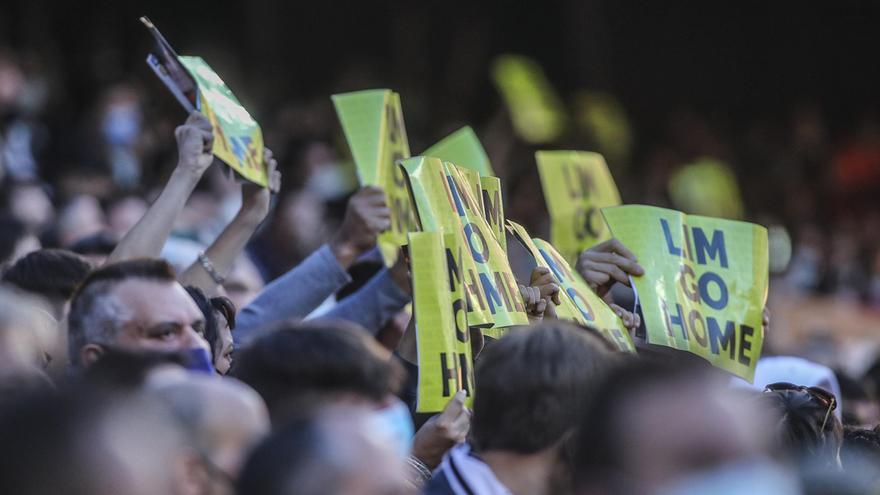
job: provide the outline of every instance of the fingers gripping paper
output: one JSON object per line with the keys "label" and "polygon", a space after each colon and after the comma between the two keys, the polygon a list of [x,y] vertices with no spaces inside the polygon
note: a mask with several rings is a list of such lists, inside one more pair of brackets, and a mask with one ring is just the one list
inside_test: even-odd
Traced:
{"label": "fingers gripping paper", "polygon": [[620,351],[634,353],[635,347],[627,330],[620,319],[606,303],[590,289],[588,285],[578,273],[572,270],[568,264],[556,250],[547,242],[536,238],[532,239],[524,227],[509,220],[507,224],[511,233],[530,253],[538,266],[549,269],[560,287],[560,305],[556,307],[557,317],[572,321],[578,324],[595,328],[613,345]]}
{"label": "fingers gripping paper", "polygon": [[763,342],[762,314],[768,291],[768,252],[767,229],[750,223],[696,216],[688,216],[673,210],[637,205],[604,208],[603,214],[614,236],[634,252],[645,271],[645,275],[633,279],[642,307],[649,343],[667,346],[692,352],[706,359],[714,365],[752,382]]}
{"label": "fingers gripping paper", "polygon": [[540,151],[535,154],[543,192],[551,220],[551,240],[569,263],[574,263],[581,251],[610,238],[610,233],[600,213],[602,207],[620,205],[620,197],[616,186],[603,157],[599,153],[574,151]]}
{"label": "fingers gripping paper", "polygon": [[[473,196],[471,187],[459,169],[453,165],[431,157],[416,157],[403,161],[409,180],[409,185],[420,223],[423,231],[453,234],[462,247],[460,266],[468,303],[468,322],[472,326],[503,328],[515,325],[528,324],[528,318],[506,255],[483,217],[480,205]],[[490,336],[497,332],[487,331]]]}
{"label": "fingers gripping paper", "polygon": [[410,152],[401,108],[399,94],[386,89],[380,89],[334,95],[332,99],[354,159],[361,185],[374,185],[383,189],[391,214],[391,229],[379,236],[379,245],[387,265],[392,265],[397,255],[398,248],[407,243],[407,232],[419,230],[406,186],[405,174],[396,164],[399,160],[410,157]]}
{"label": "fingers gripping paper", "polygon": [[[417,412],[440,412],[457,390],[463,389],[468,392],[468,406],[473,397],[473,366],[464,290],[461,282],[461,273],[453,273],[461,267],[448,261],[452,257],[461,258],[451,254],[458,246],[454,234],[445,234],[438,232],[414,232],[409,235],[409,250],[412,269],[419,371],[418,382]],[[444,242],[445,238],[450,240],[449,246]]]}

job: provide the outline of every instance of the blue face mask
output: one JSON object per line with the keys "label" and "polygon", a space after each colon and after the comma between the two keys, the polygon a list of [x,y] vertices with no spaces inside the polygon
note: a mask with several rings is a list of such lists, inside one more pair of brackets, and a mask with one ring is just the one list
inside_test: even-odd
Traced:
{"label": "blue face mask", "polygon": [[215,370],[210,352],[206,349],[202,347],[197,347],[186,350],[187,358],[186,369],[191,371],[214,374]]}
{"label": "blue face mask", "polygon": [[409,409],[403,402],[396,399],[394,403],[382,409],[376,411],[374,415],[378,429],[392,441],[395,449],[401,456],[406,457],[410,452],[415,431]]}

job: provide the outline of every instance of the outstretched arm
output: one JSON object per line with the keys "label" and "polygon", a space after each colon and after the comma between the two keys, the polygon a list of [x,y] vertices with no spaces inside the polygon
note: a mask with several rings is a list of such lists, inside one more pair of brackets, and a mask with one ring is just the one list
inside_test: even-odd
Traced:
{"label": "outstretched arm", "polygon": [[218,294],[223,279],[232,269],[235,261],[243,250],[257,228],[269,212],[271,193],[279,190],[281,177],[277,169],[277,162],[269,149],[265,149],[264,153],[269,179],[269,188],[264,188],[249,182],[241,184],[242,204],[240,209],[233,219],[204,253],[205,258],[210,264],[213,274],[203,265],[201,259],[193,262],[179,277],[180,283],[185,286],[192,285],[200,288],[210,297]]}
{"label": "outstretched arm", "polygon": [[191,193],[213,160],[212,148],[213,144],[213,136],[212,127],[208,119],[198,112],[192,112],[184,124],[174,130],[178,146],[178,163],[163,191],[140,220],[121,240],[107,259],[107,263],[115,262],[138,257],[158,257],[172,229],[175,220],[184,207]]}

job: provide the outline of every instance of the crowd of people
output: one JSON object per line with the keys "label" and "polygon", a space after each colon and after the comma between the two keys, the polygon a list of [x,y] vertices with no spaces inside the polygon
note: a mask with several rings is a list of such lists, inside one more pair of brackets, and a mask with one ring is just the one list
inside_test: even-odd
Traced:
{"label": "crowd of people", "polygon": [[[553,318],[557,287],[546,270],[522,273],[521,291],[532,324],[509,329],[502,338],[471,339],[476,371],[473,403],[459,390],[437,415],[416,413],[418,359],[413,353],[412,286],[405,258],[386,268],[375,244],[391,218],[382,189],[355,185],[326,105],[286,106],[264,126],[268,144],[279,144],[278,154],[265,150],[270,187],[230,180],[211,152],[214,136],[210,122],[196,111],[174,128],[165,117],[148,119],[140,90],[123,84],[105,91],[79,164],[68,169],[41,154],[55,138],[40,121],[46,88],[9,52],[0,53],[0,449],[0,494],[354,494],[725,494],[864,494],[880,492],[880,367],[857,380],[796,356],[766,356],[759,364],[754,385],[738,381],[694,356],[638,341],[641,318],[621,301],[615,309],[637,339],[637,356],[617,353],[599,332]],[[670,141],[647,155],[653,175],[623,195],[643,194],[642,202],[665,204],[665,174],[676,164],[704,155],[749,162],[769,175],[797,169],[785,198],[815,198],[836,206],[824,219],[810,201],[787,202],[769,215],[767,190],[743,190],[756,219],[786,223],[795,235],[795,256],[783,282],[805,291],[838,292],[876,303],[876,232],[870,198],[878,179],[876,131],[869,121],[851,144],[833,151],[818,113],[805,110],[797,116],[790,145],[782,146],[758,126],[735,155],[698,122],[683,116],[670,124]],[[627,247],[613,239],[582,252],[576,267],[593,290],[609,302],[627,298],[628,278],[645,272]],[[510,177],[509,216],[537,229],[544,224],[536,181],[512,159],[494,164],[500,175]],[[491,133],[488,147],[514,154],[518,147]],[[814,191],[818,171],[834,176],[826,190]],[[822,235],[827,225],[841,226],[843,235]],[[764,332],[774,332],[767,313]]]}

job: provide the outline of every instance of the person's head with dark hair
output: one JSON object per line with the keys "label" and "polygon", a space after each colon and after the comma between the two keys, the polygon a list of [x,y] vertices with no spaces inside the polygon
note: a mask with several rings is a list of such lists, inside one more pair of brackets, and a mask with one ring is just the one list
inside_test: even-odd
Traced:
{"label": "person's head with dark hair", "polygon": [[378,495],[411,493],[407,490],[405,469],[401,461],[372,428],[370,412],[362,407],[349,405],[331,408],[320,415],[297,419],[280,427],[253,450],[240,476],[237,486],[237,495]]}
{"label": "person's head with dark hair", "polygon": [[871,429],[867,429],[856,427],[844,427],[843,442],[840,453],[841,463],[845,472],[862,472],[871,476],[875,481],[875,488],[880,480],[880,425]]}
{"label": "person's head with dark hair", "polygon": [[171,374],[180,375],[185,373],[184,369],[187,363],[186,356],[179,353],[140,351],[129,350],[117,347],[107,347],[93,364],[86,369],[82,376],[84,380],[90,387],[115,392],[128,392],[140,390],[151,378],[167,371]]}
{"label": "person's head with dark hair", "polygon": [[2,280],[23,290],[37,295],[47,300],[55,312],[54,316],[60,320],[65,318],[69,302],[75,290],[91,271],[93,267],[87,260],[72,252],[61,249],[42,249],[28,254],[11,265],[3,274]]}
{"label": "person's head with dark hair", "polygon": [[832,393],[818,387],[804,387],[786,383],[769,384],[760,398],[762,403],[777,414],[776,437],[779,444],[794,460],[826,468],[840,468],[840,450],[843,439],[843,425],[833,412],[837,405],[836,397]]}
{"label": "person's head with dark hair", "polygon": [[498,450],[524,454],[533,454],[557,445],[572,430],[584,407],[592,401],[595,389],[608,366],[615,358],[605,341],[595,333],[558,321],[537,326],[516,329],[484,350],[475,368],[475,383],[479,393],[475,394],[472,439],[474,449],[480,452]]}
{"label": "person's head with dark hair", "polygon": [[572,472],[576,494],[705,493],[698,491],[675,491],[692,483],[699,483],[727,469],[742,470],[759,478],[780,479],[780,468],[765,457],[770,450],[766,440],[770,436],[770,425],[760,421],[763,412],[755,403],[754,392],[730,391],[727,379],[706,371],[700,366],[656,359],[635,359],[623,363],[608,374],[595,391],[596,398],[580,419],[577,433],[572,444]]}
{"label": "person's head with dark hair", "polygon": [[204,336],[209,345],[215,370],[220,374],[226,375],[232,365],[233,340],[231,331],[235,324],[235,306],[228,298],[221,296],[209,299],[200,288],[192,286],[184,287],[204,315],[205,322]]}
{"label": "person's head with dark hair", "polygon": [[37,394],[0,411],[0,442],[4,447],[0,453],[0,493],[22,495],[107,495],[124,493],[128,495],[149,495],[161,493],[196,493],[187,489],[194,485],[184,466],[193,461],[191,455],[181,441],[181,435],[163,406],[138,395],[115,395],[85,387],[76,386],[53,394]]}
{"label": "person's head with dark hair", "polygon": [[40,249],[40,244],[39,239],[30,232],[25,223],[11,216],[3,215],[0,218],[0,270],[6,265],[13,263],[21,257],[35,250]]}
{"label": "person's head with dark hair", "polygon": [[224,296],[217,296],[210,299],[210,303],[213,309],[215,318],[218,325],[218,336],[216,348],[212,345],[215,367],[219,373],[224,375],[228,373],[233,364],[234,340],[232,334],[236,324],[236,308],[232,300]]}
{"label": "person's head with dark hair", "polygon": [[265,399],[274,423],[293,417],[301,416],[321,407],[338,402],[358,402],[380,407],[388,401],[402,383],[403,372],[397,363],[390,359],[390,353],[375,342],[366,330],[352,323],[339,320],[320,320],[299,323],[282,322],[238,351],[233,375],[254,388]]}
{"label": "person's head with dark hair", "polygon": [[121,347],[136,351],[185,352],[195,349],[209,350],[203,336],[205,319],[195,302],[177,281],[172,267],[166,261],[155,259],[138,259],[111,264],[94,271],[83,281],[73,296],[68,317],[69,355],[73,366],[86,366],[96,361],[106,347]]}
{"label": "person's head with dark hair", "polygon": [[71,245],[69,249],[74,252],[81,255],[97,266],[103,265],[108,257],[117,246],[117,240],[112,237],[106,232],[99,232],[99,233],[84,237],[78,240]]}
{"label": "person's head with dark hair", "polygon": [[[511,329],[506,335],[485,348],[476,364],[473,414],[468,445],[459,446],[449,452],[429,485],[429,489],[439,489],[446,483],[474,487],[482,479],[491,478],[495,490],[516,493],[559,493],[568,484],[564,461],[566,441],[572,433],[583,411],[594,399],[595,388],[609,367],[617,358],[606,341],[594,331],[556,320],[538,325]],[[485,477],[472,473],[491,473]]]}
{"label": "person's head with dark hair", "polygon": [[834,369],[834,372],[840,388],[840,406],[843,410],[841,416],[844,425],[852,425],[856,426],[877,423],[880,419],[880,409],[869,393],[866,384],[861,381],[854,378],[841,370]]}

